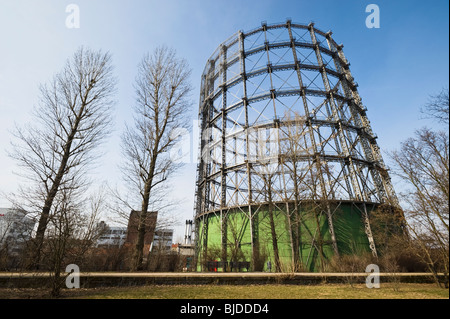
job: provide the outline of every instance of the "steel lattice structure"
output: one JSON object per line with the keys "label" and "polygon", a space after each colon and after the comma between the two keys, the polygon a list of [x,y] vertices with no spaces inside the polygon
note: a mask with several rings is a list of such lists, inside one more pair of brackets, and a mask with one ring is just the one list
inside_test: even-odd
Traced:
{"label": "steel lattice structure", "polygon": [[[255,263],[255,258],[261,254],[261,224],[267,214],[268,203],[279,214],[285,216],[290,240],[288,258],[310,263],[314,256],[324,256],[317,244],[322,234],[321,244],[330,245],[334,254],[340,254],[340,239],[336,237],[335,224],[340,211],[344,206],[359,211],[368,246],[375,256],[376,248],[371,232],[369,220],[370,210],[382,203],[396,201],[395,193],[359,94],[342,49],[332,38],[332,33],[318,30],[313,23],[306,25],[293,23],[289,20],[285,23],[269,25],[263,23],[259,28],[246,32],[239,31],[219,46],[209,59],[202,76],[199,113],[201,138],[197,176],[195,212],[197,252],[199,260],[206,261],[212,237],[216,236],[215,244],[220,246],[220,260],[227,261],[238,257],[229,255],[234,248],[248,246],[246,258]],[[327,234],[309,227],[295,224],[294,214],[300,215],[306,205],[314,208],[316,221],[324,220]],[[301,227],[310,233],[307,238],[309,251],[299,242]],[[231,228],[230,216],[238,213],[240,222]],[[213,226],[212,218],[217,221]],[[297,256],[303,253],[303,259]]]}

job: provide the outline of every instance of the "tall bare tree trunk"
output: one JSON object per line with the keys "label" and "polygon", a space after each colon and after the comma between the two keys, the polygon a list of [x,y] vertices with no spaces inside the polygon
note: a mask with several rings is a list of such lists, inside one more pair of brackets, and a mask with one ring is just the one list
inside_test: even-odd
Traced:
{"label": "tall bare tree trunk", "polygon": [[155,168],[156,156],[154,156],[151,161],[150,168],[147,181],[145,182],[144,191],[142,197],[142,201],[141,212],[139,216],[137,241],[135,247],[134,255],[133,259],[134,261],[133,270],[142,270],[143,266],[144,242],[146,230],[147,220],[150,197],[151,188],[153,180],[154,172]]}
{"label": "tall bare tree trunk", "polygon": [[274,207],[272,193],[272,176],[269,172],[266,176],[263,176],[263,178],[266,190],[268,210],[269,221],[271,233],[273,253],[274,255],[274,263],[276,272],[281,272],[281,264],[279,254],[278,240],[277,235],[275,223],[274,212]]}
{"label": "tall bare tree trunk", "polygon": [[31,268],[38,268],[46,230],[53,211],[54,202],[59,193],[67,190],[80,189],[87,186],[88,182],[84,178],[87,166],[92,164],[99,154],[94,152],[97,147],[110,132],[112,96],[115,90],[115,80],[112,75],[111,57],[108,53],[96,52],[88,49],[80,48],[66,64],[63,70],[55,76],[49,84],[40,87],[41,98],[39,106],[35,110],[35,123],[22,129],[18,128],[14,134],[19,143],[13,144],[13,152],[9,155],[15,159],[24,170],[23,175],[35,185],[22,191],[20,202],[27,202],[28,207],[33,207],[38,216],[38,226],[34,242],[33,255],[31,259]]}
{"label": "tall bare tree trunk", "polygon": [[122,145],[125,157],[125,161],[122,169],[125,180],[134,193],[134,197],[141,208],[139,220],[137,240],[135,244],[131,269],[136,270],[143,269],[145,238],[147,218],[150,207],[153,211],[162,208],[154,202],[155,194],[173,172],[181,166],[177,159],[172,157],[171,151],[180,139],[180,129],[186,130],[189,126],[189,119],[187,115],[190,110],[191,104],[188,100],[188,95],[192,88],[189,83],[190,70],[185,60],[176,58],[175,51],[165,47],[159,47],[151,55],[147,54],[140,63],[135,86],[136,90],[135,121],[133,128],[127,128],[122,138]]}

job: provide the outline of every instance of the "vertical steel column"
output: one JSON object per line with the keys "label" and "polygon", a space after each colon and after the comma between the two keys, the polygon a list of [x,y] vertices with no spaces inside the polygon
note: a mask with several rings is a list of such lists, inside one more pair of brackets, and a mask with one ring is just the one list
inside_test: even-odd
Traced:
{"label": "vertical steel column", "polygon": [[[227,206],[227,198],[226,194],[227,188],[226,177],[227,179],[226,166],[226,140],[227,118],[226,107],[227,109],[227,84],[226,86],[227,78],[227,49],[226,45],[221,45],[221,53],[222,59],[221,66],[222,84],[221,82],[222,100],[222,124],[221,133],[222,141],[221,148],[222,152],[221,175],[221,198],[220,211],[221,233],[222,255],[222,261],[225,262],[227,261],[227,216],[228,212],[226,208]],[[225,272],[225,266],[224,269]]]}
{"label": "vertical steel column", "polygon": [[[329,229],[330,234],[334,251],[337,256],[339,256],[339,253],[334,228],[330,204],[328,200],[328,196],[323,176],[324,170],[323,172],[320,156],[316,148],[315,153],[315,160],[319,177],[319,179],[322,191],[322,200],[326,200],[326,211]],[[308,26],[311,36],[313,42],[315,38],[314,33],[314,24],[310,23]],[[317,42],[315,46],[318,51]],[[320,56],[320,51],[319,54]]]}
{"label": "vertical steel column", "polygon": [[373,237],[373,233],[372,233],[370,224],[369,215],[367,211],[367,207],[365,203],[363,203],[363,218],[364,222],[365,232],[368,238],[369,242],[369,247],[371,250],[373,256],[376,257],[377,257],[377,252],[375,242]]}
{"label": "vertical steel column", "polygon": [[[290,43],[292,50],[297,78],[299,83],[300,93],[302,100],[306,121],[305,124],[309,133],[310,140],[313,150],[313,154],[318,154],[318,150],[314,135],[312,122],[312,118],[311,114],[309,110],[308,103],[306,96],[306,87],[304,86],[301,72],[300,63],[301,62],[298,58],[296,50],[295,39],[292,34],[292,28],[291,23],[289,20],[287,23],[290,40]],[[320,162],[317,162],[317,158],[312,160],[312,162],[308,160],[309,170],[311,178],[314,182],[315,178],[312,168],[315,162],[318,172],[321,172]],[[322,256],[322,254],[318,247],[315,244],[315,234],[313,235],[311,246],[311,251],[315,247],[319,254]],[[323,181],[321,181],[322,190],[324,188]],[[314,212],[315,215],[319,212]],[[306,263],[309,261],[309,256],[308,259]],[[306,139],[306,133],[305,135],[305,141]],[[316,200],[313,197],[312,200]],[[301,214],[298,211],[297,214]]]}
{"label": "vertical steel column", "polygon": [[239,30],[240,70],[240,75],[242,79],[243,91],[243,96],[242,100],[245,113],[245,123],[244,127],[245,133],[246,155],[245,159],[247,178],[247,189],[248,187],[247,202],[249,223],[251,238],[251,267],[253,271],[256,271],[256,265],[257,259],[259,255],[259,249],[258,240],[255,229],[257,227],[255,224],[255,219],[253,215],[252,198],[252,169],[251,164],[248,158],[250,154],[249,137],[249,127],[248,110],[247,87],[247,79],[245,63],[245,44],[244,39],[245,37],[243,32]]}
{"label": "vertical steel column", "polygon": [[277,117],[276,107],[275,98],[276,94],[275,90],[273,86],[272,71],[272,65],[270,60],[269,51],[269,42],[267,39],[267,25],[265,22],[261,25],[264,33],[265,39],[264,45],[265,43],[265,50],[267,57],[267,71],[269,75],[271,88],[270,86],[271,97],[273,106],[274,114],[274,118],[276,121]]}

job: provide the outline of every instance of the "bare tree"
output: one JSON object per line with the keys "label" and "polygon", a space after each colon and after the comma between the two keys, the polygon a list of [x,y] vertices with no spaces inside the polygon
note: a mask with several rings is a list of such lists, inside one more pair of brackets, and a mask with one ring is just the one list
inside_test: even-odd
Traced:
{"label": "bare tree", "polygon": [[230,259],[226,254],[224,257],[223,251],[221,257],[222,261],[230,260],[232,262],[236,262],[245,261],[246,257],[243,251],[241,246],[242,242],[243,230],[242,232],[244,226],[242,222],[242,219],[240,215],[230,211],[227,215],[227,230],[228,234],[227,239],[227,247],[230,251],[229,253]]}
{"label": "bare tree", "polygon": [[304,193],[307,192],[304,185],[308,172],[302,165],[302,156],[309,153],[308,147],[304,140],[307,133],[305,123],[305,118],[297,113],[287,113],[285,116],[287,125],[280,127],[280,146],[281,160],[283,168],[287,170],[292,189],[294,204],[291,212],[288,208],[287,216],[290,227],[290,235],[292,254],[292,268],[294,272],[301,268],[301,262],[299,252],[300,249],[299,244],[300,236],[299,229],[302,222],[301,205],[301,200],[305,197]]}
{"label": "bare tree", "polygon": [[[417,253],[428,266],[430,271],[436,276],[439,269],[446,274],[446,285],[448,285],[449,243],[449,136],[447,131],[436,131],[426,128],[415,131],[415,136],[402,143],[400,151],[392,152],[392,157],[396,165],[396,174],[406,183],[407,189],[403,197],[407,206],[405,210],[407,228],[414,244]],[[448,115],[449,103],[448,92],[439,94],[434,100],[425,106],[425,111],[429,109],[429,115],[441,122],[448,123]],[[433,259],[435,255],[439,256]]]}
{"label": "bare tree", "polygon": [[270,228],[271,232],[273,253],[274,254],[275,272],[281,272],[281,261],[279,255],[278,238],[275,225],[275,218],[274,213],[275,207],[273,197],[273,191],[272,184],[274,181],[274,175],[270,172],[259,174],[264,182],[265,198],[267,203]]}
{"label": "bare tree", "polygon": [[274,199],[275,193],[276,191],[274,186],[277,178],[280,174],[278,140],[278,131],[276,127],[269,135],[269,138],[265,140],[264,135],[264,129],[258,132],[260,139],[255,145],[256,149],[256,164],[253,165],[255,172],[262,182],[262,187],[261,192],[264,197],[264,200],[267,206],[270,230],[272,245],[275,270],[277,272],[281,272],[281,262],[279,254],[278,236],[277,232],[275,219],[276,215],[276,205]]}
{"label": "bare tree", "polygon": [[122,137],[122,145],[126,162],[122,169],[125,181],[140,197],[140,218],[138,228],[138,237],[134,251],[132,270],[138,270],[143,268],[143,253],[145,230],[145,224],[148,212],[157,189],[164,186],[166,180],[181,164],[175,160],[170,152],[180,138],[180,129],[187,129],[189,125],[189,113],[191,105],[188,99],[188,95],[192,88],[189,82],[190,70],[186,61],[176,57],[175,51],[164,46],[155,49],[153,53],[145,55],[139,66],[135,85],[136,93],[136,101],[134,121],[134,128],[127,127]]}
{"label": "bare tree", "polygon": [[77,198],[68,192],[70,191],[66,189],[60,192],[54,201],[54,212],[50,217],[43,246],[42,254],[45,259],[46,267],[50,270],[51,296],[58,297],[68,274],[62,273],[65,267],[69,264],[75,264],[79,267],[83,262],[87,252],[93,246],[104,230],[103,226],[100,222],[100,215],[104,208],[105,204],[103,191],[82,199],[79,202],[73,200]]}
{"label": "bare tree", "polygon": [[29,211],[34,211],[39,219],[34,244],[32,265],[35,269],[39,265],[42,246],[49,219],[55,210],[55,199],[61,191],[74,196],[83,192],[88,183],[86,176],[87,168],[98,156],[97,148],[110,132],[112,97],[115,90],[115,80],[112,73],[111,57],[109,53],[87,49],[81,47],[66,64],[62,71],[56,74],[49,83],[40,87],[40,102],[34,111],[34,124],[15,129],[15,141],[10,156],[16,160],[19,166],[23,169],[20,174],[25,177],[28,183],[21,189],[21,193],[16,204],[20,206],[26,205]]}
{"label": "bare tree", "polygon": [[[321,218],[327,208],[324,201],[320,200],[319,175],[315,166],[310,160],[305,161],[305,157],[308,157],[312,152],[311,147],[306,140],[309,133],[307,129],[305,117],[295,112],[285,114],[285,124],[280,127],[280,149],[282,169],[288,174],[288,184],[284,188],[290,192],[286,195],[293,199],[293,205],[289,205],[287,211],[287,216],[289,225],[292,254],[292,270],[297,271],[305,267],[304,261],[300,253],[300,240],[304,241],[308,238],[311,244],[317,252],[319,256],[321,269],[324,270],[326,258],[323,251],[324,241],[321,229]],[[327,164],[321,169],[330,176],[330,165]],[[313,226],[308,226],[308,220],[314,221]]]}
{"label": "bare tree", "polygon": [[429,100],[425,105],[425,106],[421,108],[421,113],[425,116],[423,117],[433,119],[438,122],[449,125],[449,92],[448,88],[443,88],[439,94],[432,96],[430,96]]}

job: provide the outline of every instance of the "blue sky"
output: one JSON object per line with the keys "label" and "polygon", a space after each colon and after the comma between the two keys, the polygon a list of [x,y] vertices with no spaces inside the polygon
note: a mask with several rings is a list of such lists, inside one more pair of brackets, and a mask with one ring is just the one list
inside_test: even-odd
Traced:
{"label": "blue sky", "polygon": [[[6,155],[11,137],[9,132],[15,124],[24,124],[30,120],[30,111],[38,99],[38,85],[47,81],[61,69],[66,59],[81,45],[112,52],[119,84],[115,112],[116,123],[115,132],[105,144],[105,163],[96,173],[96,180],[106,180],[112,184],[120,182],[120,173],[116,165],[120,162],[119,137],[125,122],[131,122],[131,109],[134,99],[133,83],[137,65],[143,54],[163,44],[176,48],[179,56],[186,58],[193,70],[192,75],[194,109],[191,116],[194,121],[197,116],[200,77],[206,61],[220,43],[239,30],[247,31],[259,26],[263,20],[270,24],[284,21],[290,17],[293,22],[304,23],[314,21],[316,27],[324,31],[332,30],[335,41],[344,44],[344,53],[351,64],[350,69],[359,85],[359,90],[374,132],[378,135],[378,142],[383,152],[399,148],[401,141],[412,135],[416,128],[433,124],[420,119],[419,108],[426,102],[429,95],[438,93],[449,82],[449,0],[420,1],[342,0],[307,1],[297,0],[222,1],[190,0],[153,1],[145,0],[67,0],[0,0],[0,192],[14,191],[20,180],[11,172],[18,168]],[[187,164],[177,177],[172,197],[183,203],[180,207],[180,222],[193,216],[195,164]],[[366,28],[366,6],[373,3],[380,7],[380,29]],[[78,5],[80,12],[80,29],[68,29],[65,24],[67,16],[66,6],[72,3]],[[0,196],[0,206],[7,206],[8,202]],[[183,226],[177,229],[177,236],[183,236]]]}

